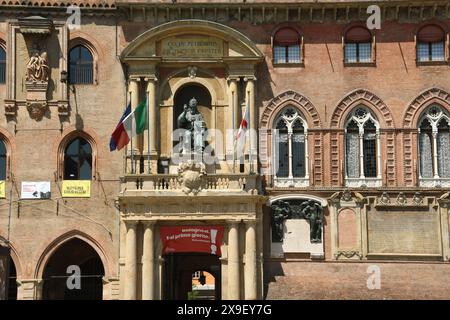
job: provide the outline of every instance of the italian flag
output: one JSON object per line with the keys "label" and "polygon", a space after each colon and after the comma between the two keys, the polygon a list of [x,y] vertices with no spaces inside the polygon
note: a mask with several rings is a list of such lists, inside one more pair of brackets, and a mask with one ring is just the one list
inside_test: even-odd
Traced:
{"label": "italian flag", "polygon": [[111,139],[115,144],[117,146],[117,150],[120,150],[129,143],[131,139],[135,136],[143,133],[148,127],[148,107],[145,98],[133,111],[120,122],[112,134]]}

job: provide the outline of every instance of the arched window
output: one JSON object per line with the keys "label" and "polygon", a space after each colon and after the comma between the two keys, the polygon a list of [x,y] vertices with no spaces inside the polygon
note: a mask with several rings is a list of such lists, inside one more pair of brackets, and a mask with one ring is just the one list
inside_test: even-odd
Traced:
{"label": "arched window", "polygon": [[442,108],[438,105],[434,105],[427,109],[419,122],[419,126],[418,130],[419,136],[418,142],[419,152],[419,178],[421,186],[450,186],[450,115]]}
{"label": "arched window", "polygon": [[0,45],[0,84],[4,84],[6,81],[6,52],[4,48]]}
{"label": "arched window", "polygon": [[90,144],[83,138],[78,137],[69,142],[65,150],[64,157],[64,180],[90,180],[92,177],[92,149]]}
{"label": "arched window", "polygon": [[372,54],[372,45],[373,39],[372,35],[369,30],[363,27],[358,26],[350,28],[345,34],[344,39],[344,59],[345,63],[370,63],[373,61]]}
{"label": "arched window", "polygon": [[92,53],[83,45],[77,45],[70,50],[69,57],[69,84],[94,84],[94,62]]}
{"label": "arched window", "polygon": [[0,142],[0,181],[6,180],[7,174],[7,150],[5,144],[1,139]]}
{"label": "arched window", "polygon": [[417,62],[441,61],[445,61],[445,34],[444,30],[440,27],[436,25],[427,25],[420,29],[417,35]]}
{"label": "arched window", "polygon": [[371,112],[361,105],[355,109],[350,115],[345,129],[346,177],[346,185],[353,187],[362,187],[360,186],[374,187],[381,186],[380,148],[379,129],[379,125],[376,119]]}
{"label": "arched window", "polygon": [[301,63],[302,59],[301,44],[301,39],[299,33],[295,30],[291,28],[286,28],[279,29],[275,34],[273,40],[273,60],[274,64],[297,63]]}
{"label": "arched window", "polygon": [[274,172],[275,178],[274,185],[278,187],[292,187],[307,186],[309,183],[308,166],[307,141],[307,128],[306,123],[299,112],[294,107],[288,107],[282,111],[275,121],[274,139],[275,161],[273,162],[276,166]]}

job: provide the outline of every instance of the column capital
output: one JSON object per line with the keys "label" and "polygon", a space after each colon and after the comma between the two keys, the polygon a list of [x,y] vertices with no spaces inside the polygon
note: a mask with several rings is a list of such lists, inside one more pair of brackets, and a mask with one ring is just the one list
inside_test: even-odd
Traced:
{"label": "column capital", "polygon": [[258,222],[258,219],[256,218],[247,218],[242,220],[245,224],[246,226],[251,227],[255,227]]}
{"label": "column capital", "polygon": [[136,227],[139,222],[139,220],[124,220],[125,223],[127,227]]}
{"label": "column capital", "polygon": [[236,81],[236,82],[240,80],[240,77],[239,76],[231,75],[227,77],[226,80],[230,82],[232,81]]}
{"label": "column capital", "polygon": [[141,76],[137,75],[129,75],[128,80],[130,82],[134,81],[139,82],[141,81]]}
{"label": "column capital", "polygon": [[253,76],[244,76],[244,81],[247,82],[251,81],[255,81],[257,80],[256,76],[252,75]]}
{"label": "column capital", "polygon": [[240,218],[239,220],[233,219],[230,219],[226,220],[227,224],[231,226],[236,226],[240,224],[241,220]]}
{"label": "column capital", "polygon": [[149,76],[145,76],[144,81],[151,82],[149,81],[153,82],[157,82],[158,81],[158,77],[157,79],[156,75],[147,75]]}
{"label": "column capital", "polygon": [[156,221],[154,220],[140,220],[140,222],[143,226],[148,227],[153,227],[156,223]]}

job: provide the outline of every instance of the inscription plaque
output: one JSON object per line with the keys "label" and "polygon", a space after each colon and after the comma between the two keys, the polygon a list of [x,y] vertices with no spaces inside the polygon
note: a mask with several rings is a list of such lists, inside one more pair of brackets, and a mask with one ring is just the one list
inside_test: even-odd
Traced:
{"label": "inscription plaque", "polygon": [[172,37],[161,40],[161,55],[165,57],[179,58],[188,57],[194,57],[217,58],[223,56],[223,41],[216,38],[205,36],[191,36],[187,37]]}
{"label": "inscription plaque", "polygon": [[408,211],[391,211],[387,212],[379,211],[370,211],[367,216],[368,236],[368,254],[385,254],[436,255],[441,254],[440,242],[439,214],[436,212],[418,211],[414,212]]}

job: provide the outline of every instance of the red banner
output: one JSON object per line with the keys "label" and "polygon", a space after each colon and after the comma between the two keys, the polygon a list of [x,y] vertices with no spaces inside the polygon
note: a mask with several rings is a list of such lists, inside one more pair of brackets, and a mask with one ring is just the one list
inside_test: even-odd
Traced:
{"label": "red banner", "polygon": [[220,248],[223,235],[223,226],[182,226],[166,227],[162,226],[160,229],[160,235],[163,246],[163,254],[181,252],[203,252],[220,256],[221,254]]}

